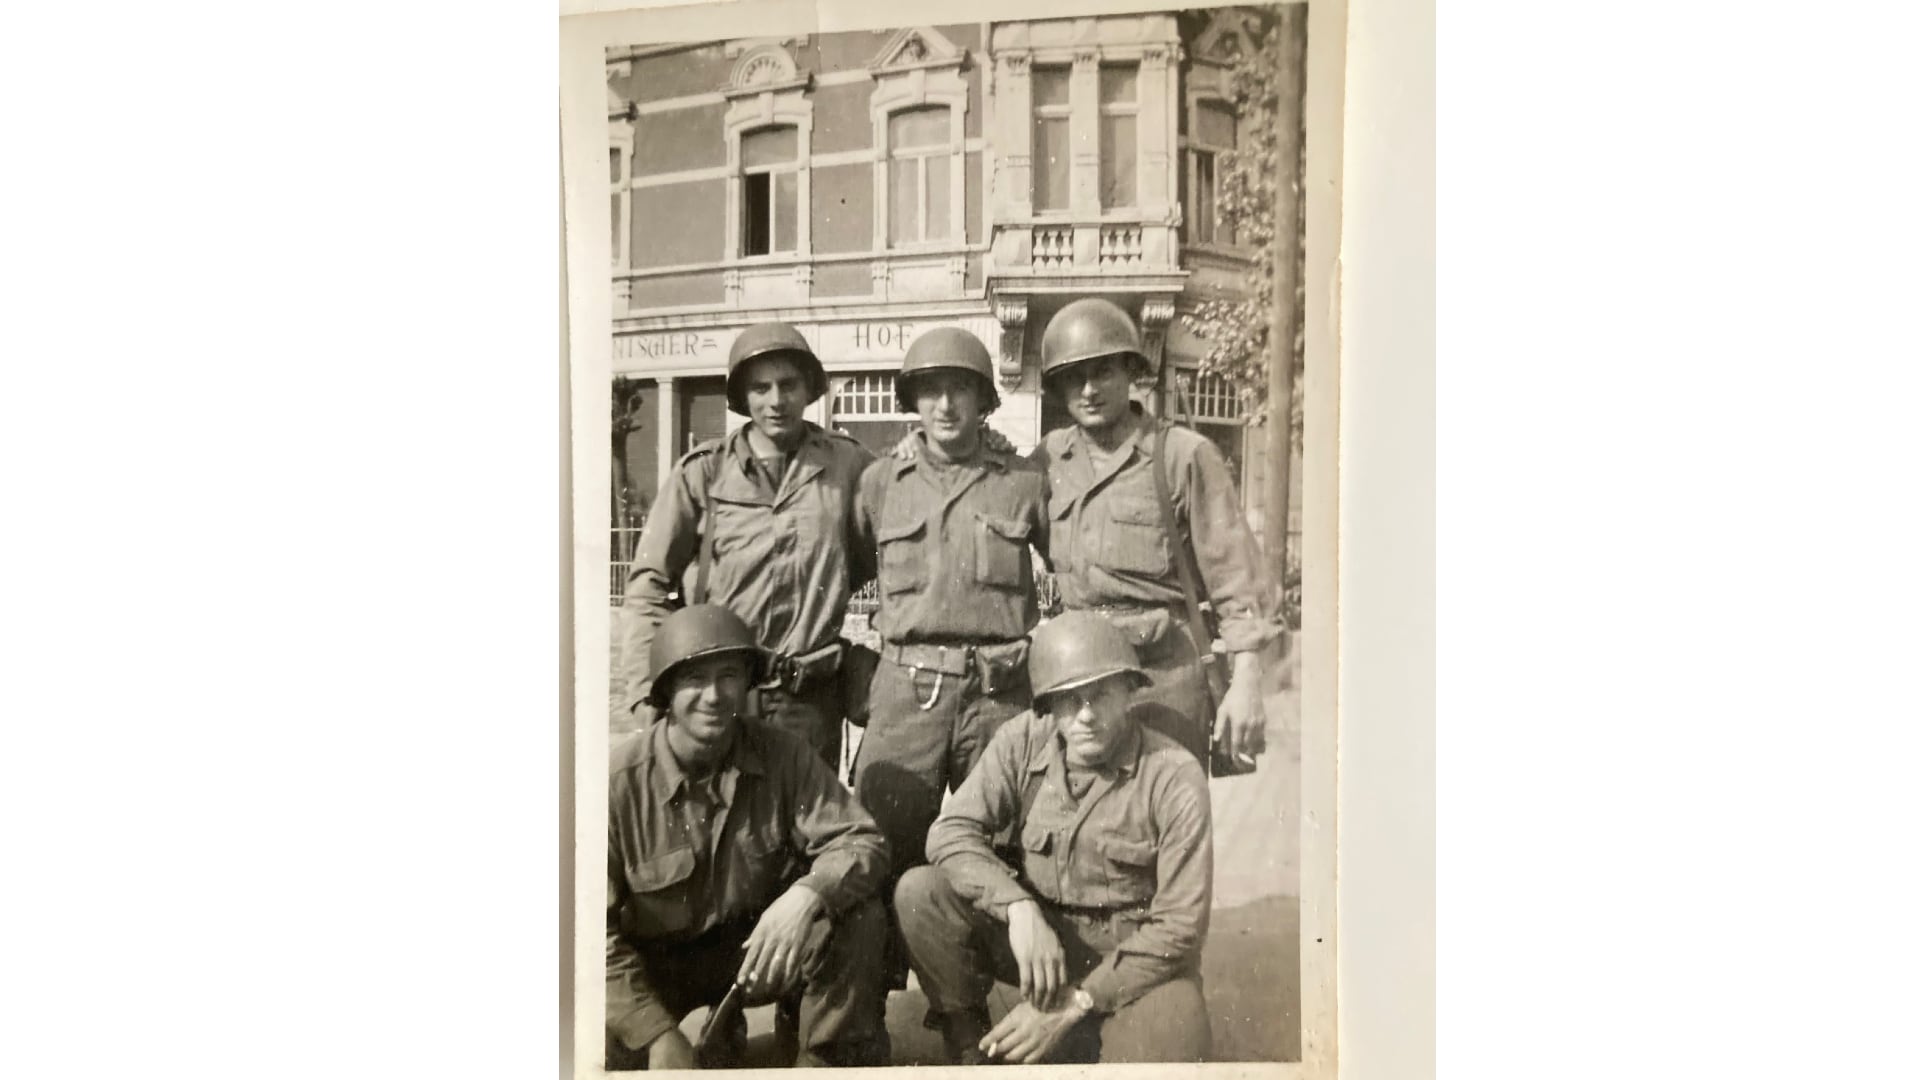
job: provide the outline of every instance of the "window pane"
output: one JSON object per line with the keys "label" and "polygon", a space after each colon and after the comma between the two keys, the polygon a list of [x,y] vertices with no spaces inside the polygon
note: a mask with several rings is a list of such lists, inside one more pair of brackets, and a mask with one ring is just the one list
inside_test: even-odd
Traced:
{"label": "window pane", "polygon": [[771,236],[770,207],[771,176],[767,173],[746,176],[742,183],[742,255],[759,255],[768,253]]}
{"label": "window pane", "polygon": [[1066,118],[1042,118],[1035,122],[1033,165],[1034,192],[1033,197],[1035,210],[1054,210],[1067,208],[1069,199],[1070,150],[1068,144],[1068,122]]}
{"label": "window pane", "polygon": [[1129,104],[1137,101],[1137,67],[1132,65],[1102,65],[1099,71],[1100,85],[1100,103],[1105,104]]}
{"label": "window pane", "polygon": [[927,195],[926,208],[925,239],[932,240],[948,238],[950,231],[949,192],[953,155],[935,155],[924,159]]}
{"label": "window pane", "polygon": [[949,145],[950,137],[950,110],[942,107],[896,112],[889,117],[889,146],[894,149]]}
{"label": "window pane", "polygon": [[889,162],[889,243],[895,244],[920,240],[918,174],[921,162],[914,158],[895,158]]}
{"label": "window pane", "polygon": [[1137,168],[1134,136],[1136,117],[1130,116],[1101,116],[1100,121],[1100,152],[1101,205],[1108,208],[1133,207],[1136,203]]}
{"label": "window pane", "polygon": [[1215,238],[1215,183],[1214,154],[1200,151],[1195,156],[1195,205],[1194,238],[1201,242],[1212,242]]}
{"label": "window pane", "polygon": [[796,172],[774,173],[774,251],[789,252],[797,250],[797,234],[798,212],[797,202],[798,176]]}
{"label": "window pane", "polygon": [[621,152],[619,148],[609,148],[609,159],[610,171],[609,176],[610,182],[617,183],[620,179],[620,164]]}
{"label": "window pane", "polygon": [[798,155],[798,128],[791,126],[760,129],[743,135],[741,142],[741,159],[743,167],[750,168],[774,164],[794,162]]}
{"label": "window pane", "polygon": [[1032,94],[1034,107],[1039,107],[1051,105],[1064,106],[1068,104],[1068,70],[1064,68],[1035,68],[1032,72]]}
{"label": "window pane", "polygon": [[1196,140],[1205,145],[1218,148],[1231,148],[1235,147],[1235,118],[1231,110],[1217,103],[1202,103],[1198,110]]}
{"label": "window pane", "polygon": [[617,259],[620,246],[620,237],[622,226],[620,211],[620,195],[616,193],[611,196],[610,205],[611,239],[611,249]]}

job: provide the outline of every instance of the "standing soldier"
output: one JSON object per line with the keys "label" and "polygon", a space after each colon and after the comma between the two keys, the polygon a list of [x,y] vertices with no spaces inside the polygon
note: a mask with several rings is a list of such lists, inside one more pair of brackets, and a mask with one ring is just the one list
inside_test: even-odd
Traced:
{"label": "standing soldier", "polygon": [[[1131,385],[1156,374],[1131,317],[1110,301],[1091,297],[1068,304],[1050,322],[1043,336],[1041,374],[1046,391],[1059,397],[1076,423],[1047,434],[1032,457],[1048,471],[1053,562],[1064,608],[1098,610],[1127,634],[1154,683],[1147,696],[1170,707],[1181,720],[1167,734],[1208,762],[1209,734],[1222,759],[1245,763],[1265,747],[1258,651],[1278,634],[1275,590],[1223,456],[1209,440],[1189,429],[1147,416],[1128,396]],[[1204,667],[1214,628],[1195,624],[1189,594],[1210,606],[1220,640],[1232,658],[1232,678],[1216,711]]]}
{"label": "standing soldier", "polygon": [[[868,467],[861,480],[855,528],[861,545],[877,548],[879,601],[872,623],[883,644],[867,698],[869,717],[855,767],[854,789],[887,836],[895,875],[924,862],[924,840],[948,789],[959,787],[999,725],[1029,707],[1025,636],[1039,619],[1030,544],[1046,551],[1047,523],[1043,472],[1005,446],[988,443],[985,417],[999,405],[990,355],[979,339],[961,328],[942,327],[918,337],[908,351],[895,385],[900,408],[921,416],[912,457],[884,457]],[[897,988],[905,987],[905,957],[896,954],[891,974]]]}
{"label": "standing soldier", "polygon": [[840,673],[846,647],[839,637],[850,594],[871,576],[871,559],[850,538],[855,488],[872,455],[848,436],[812,425],[801,413],[827,389],[823,367],[805,340],[791,325],[763,322],[740,333],[730,352],[726,389],[729,409],[751,421],[731,435],[699,445],[676,463],[645,525],[625,589],[625,605],[631,613],[623,644],[628,709],[645,707],[651,688],[647,660],[655,628],[672,609],[668,596],[677,589],[688,603],[712,602],[730,609],[747,623],[772,659],[760,706],[769,723],[804,737],[829,766],[837,769],[845,701]]}

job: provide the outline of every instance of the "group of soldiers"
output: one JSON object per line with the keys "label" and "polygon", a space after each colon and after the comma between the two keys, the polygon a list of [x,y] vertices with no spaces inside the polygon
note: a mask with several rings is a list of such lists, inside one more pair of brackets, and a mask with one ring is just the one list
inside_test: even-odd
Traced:
{"label": "group of soldiers", "polygon": [[[1278,635],[1278,596],[1222,454],[1200,434],[1145,414],[1129,391],[1156,374],[1131,317],[1109,301],[1086,298],[1060,310],[1042,337],[1042,382],[1074,419],[1023,459],[985,421],[999,403],[988,349],[966,330],[942,327],[915,340],[895,381],[898,402],[921,422],[884,457],[802,416],[827,387],[822,363],[794,328],[771,322],[741,332],[728,359],[727,404],[749,423],[677,462],[646,524],[626,586],[625,701],[644,723],[610,760],[606,1034],[609,1069],[738,1065],[746,1041],[741,1006],[775,1002],[778,1052],[801,1065],[888,1065],[886,998],[914,971],[952,1063],[1205,1060],[1211,1044],[1198,966],[1212,897],[1209,773],[1244,771],[1264,748],[1260,652]],[[840,637],[851,594],[876,581],[878,654]],[[1064,612],[1042,623],[1034,553],[1052,567]],[[1021,1000],[996,1023],[986,1006],[996,979],[1018,986]],[[838,770],[844,722],[864,728],[847,783]],[[696,1046],[678,1027],[699,1006],[715,1006]]]}

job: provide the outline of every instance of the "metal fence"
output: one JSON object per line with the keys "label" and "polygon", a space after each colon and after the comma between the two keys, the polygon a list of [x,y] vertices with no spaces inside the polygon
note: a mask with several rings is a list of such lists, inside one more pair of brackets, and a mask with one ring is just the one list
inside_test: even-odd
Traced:
{"label": "metal fence", "polygon": [[609,567],[609,596],[611,605],[617,607],[621,605],[628,573],[632,564],[631,558],[623,558],[636,551],[642,527],[636,526],[629,528],[615,528],[611,530],[611,547],[612,557]]}

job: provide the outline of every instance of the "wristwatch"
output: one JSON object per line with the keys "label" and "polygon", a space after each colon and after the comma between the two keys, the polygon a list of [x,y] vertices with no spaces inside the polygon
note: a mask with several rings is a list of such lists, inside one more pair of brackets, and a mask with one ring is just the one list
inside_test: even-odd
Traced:
{"label": "wristwatch", "polygon": [[1089,1013],[1096,1011],[1094,999],[1090,993],[1083,988],[1075,988],[1072,1000],[1075,1007],[1082,1012]]}

